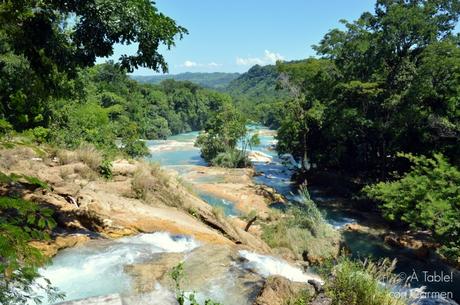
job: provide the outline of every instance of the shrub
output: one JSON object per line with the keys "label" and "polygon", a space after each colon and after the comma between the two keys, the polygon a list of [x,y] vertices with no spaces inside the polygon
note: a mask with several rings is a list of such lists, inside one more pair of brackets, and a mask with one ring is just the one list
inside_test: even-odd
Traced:
{"label": "shrub", "polygon": [[89,180],[95,180],[98,178],[98,174],[86,164],[76,164],[74,167],[74,172],[78,174],[83,178]]}
{"label": "shrub", "polygon": [[215,216],[217,220],[220,220],[225,218],[225,211],[223,207],[219,206],[212,206],[212,212],[214,216]]}
{"label": "shrub", "polygon": [[146,199],[149,192],[154,192],[168,186],[169,178],[161,169],[160,167],[154,164],[143,164],[138,166],[133,176],[132,183],[132,187],[136,194],[138,198]]}
{"label": "shrub", "polygon": [[133,158],[140,158],[149,155],[149,150],[146,145],[144,141],[136,139],[131,138],[129,139],[123,139],[122,142],[123,147],[122,150],[129,156]]}
{"label": "shrub", "polygon": [[0,119],[0,136],[4,136],[9,134],[13,129],[12,125],[7,121],[3,119]]}
{"label": "shrub", "polygon": [[50,130],[46,128],[42,127],[37,127],[33,129],[31,129],[31,133],[33,137],[34,141],[35,141],[38,143],[44,143],[48,141],[50,136]]}
{"label": "shrub", "polygon": [[[195,145],[201,149],[201,155],[207,162],[211,162],[222,153],[226,153],[235,154],[236,145],[244,138],[247,132],[246,127],[247,119],[230,103],[223,105],[222,109],[211,114],[206,124],[205,133],[200,134],[195,143]],[[232,160],[235,156],[229,155],[225,157],[220,155],[219,160],[223,159],[222,164],[235,164],[235,162],[227,163],[228,160]],[[230,168],[234,166],[226,166]]]}
{"label": "shrub", "polygon": [[406,304],[404,299],[394,296],[391,292],[391,285],[403,284],[397,276],[392,273],[395,267],[396,261],[382,260],[378,262],[373,262],[369,260],[361,261],[353,261],[346,257],[341,257],[336,265],[332,266],[330,270],[331,276],[325,285],[325,292],[332,300],[332,305],[402,305]]}
{"label": "shrub", "polygon": [[228,168],[241,168],[249,166],[251,163],[248,159],[246,155],[242,153],[242,152],[235,149],[233,149],[218,154],[215,158],[211,160],[211,165],[216,166]]}
{"label": "shrub", "polygon": [[71,166],[63,166],[61,167],[60,168],[60,174],[61,178],[65,179],[68,176],[74,173],[74,168]]}
{"label": "shrub", "polygon": [[297,296],[292,297],[285,302],[285,305],[306,305],[310,304],[310,301],[312,297],[310,293],[311,292],[306,289],[301,291],[296,295]]}
{"label": "shrub", "polygon": [[45,182],[34,176],[20,175],[13,173],[9,175],[7,175],[2,172],[0,172],[0,184],[8,184],[17,182],[27,184],[36,188],[40,188],[48,190],[50,189],[49,185]]}
{"label": "shrub", "polygon": [[106,179],[110,179],[113,177],[112,170],[112,162],[109,160],[103,160],[101,164],[99,166],[99,173]]}
{"label": "shrub", "polygon": [[390,182],[382,182],[363,188],[367,196],[382,203],[381,208],[384,216],[391,221],[399,221],[407,224],[414,229],[430,229],[443,245],[439,252],[456,262],[460,256],[460,224],[458,220],[460,216],[460,171],[449,163],[441,154],[435,154],[432,159],[424,156],[419,157],[408,154],[399,154],[413,163],[411,169],[400,179]]}
{"label": "shrub", "polygon": [[43,299],[38,292],[42,291],[46,291],[51,302],[63,296],[56,289],[51,286],[49,281],[46,280],[42,283],[35,280],[40,276],[37,269],[41,266],[46,263],[47,259],[39,250],[30,245],[30,242],[34,240],[45,240],[49,239],[49,234],[56,224],[52,217],[53,211],[47,208],[41,208],[36,204],[22,199],[6,197],[0,197],[0,258],[0,300],[0,304],[28,304],[32,301],[39,302]]}
{"label": "shrub", "polygon": [[226,148],[223,142],[218,139],[207,133],[203,133],[198,136],[198,137],[195,143],[195,146],[199,147],[201,151],[201,155],[205,160],[209,162],[220,154],[226,151]]}

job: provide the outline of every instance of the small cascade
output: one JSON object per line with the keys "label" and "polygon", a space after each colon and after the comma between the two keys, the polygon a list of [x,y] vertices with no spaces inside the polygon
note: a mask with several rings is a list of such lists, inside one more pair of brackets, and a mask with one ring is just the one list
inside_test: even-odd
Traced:
{"label": "small cascade", "polygon": [[188,252],[198,247],[198,243],[189,237],[174,235],[163,232],[159,232],[151,234],[140,234],[136,236],[124,238],[114,241],[95,241],[84,246],[61,251],[53,260],[53,265],[40,270],[40,274],[51,281],[53,285],[66,294],[66,300],[72,300],[96,296],[128,292],[131,286],[130,276],[124,273],[124,266],[152,259],[159,253],[177,253]]}
{"label": "small cascade", "polygon": [[273,275],[277,275],[282,276],[292,281],[298,282],[302,282],[306,283],[310,280],[314,280],[319,282],[323,284],[323,280],[317,275],[310,273],[303,272],[300,268],[295,267],[284,261],[280,259],[273,257],[259,254],[244,250],[239,251],[240,256],[246,260],[242,266],[246,269],[252,270],[264,277],[267,277]]}

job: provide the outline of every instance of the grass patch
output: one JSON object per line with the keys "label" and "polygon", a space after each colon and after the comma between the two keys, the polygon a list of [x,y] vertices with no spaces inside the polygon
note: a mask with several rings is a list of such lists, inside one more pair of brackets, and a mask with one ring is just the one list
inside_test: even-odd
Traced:
{"label": "grass patch", "polygon": [[400,279],[393,273],[396,262],[387,259],[375,262],[369,260],[361,261],[353,261],[347,257],[341,257],[336,264],[329,268],[327,272],[330,276],[324,287],[327,296],[331,298],[333,305],[406,305],[406,299],[393,296],[389,287],[381,283],[386,283],[390,285],[401,284]]}
{"label": "grass patch", "polygon": [[141,199],[148,203],[152,203],[156,202],[165,204],[169,206],[180,207],[184,206],[183,200],[179,192],[175,191],[173,182],[167,173],[162,170],[158,164],[143,163],[139,163],[131,181],[132,188],[136,196],[136,198]]}
{"label": "grass patch", "polygon": [[86,164],[78,164],[74,166],[74,171],[75,173],[80,175],[83,179],[92,180],[96,180],[98,177],[98,173],[96,172]]}
{"label": "grass patch", "polygon": [[78,160],[89,166],[93,171],[98,172],[101,164],[103,160],[103,157],[100,151],[97,150],[94,146],[89,144],[84,144],[86,145],[81,145],[75,152]]}
{"label": "grass patch", "polygon": [[289,298],[285,303],[285,305],[309,305],[312,298],[312,296],[309,290],[306,289],[301,291],[298,294],[293,297]]}
{"label": "grass patch", "polygon": [[310,198],[308,192],[304,187],[301,192],[303,207],[290,209],[287,213],[271,223],[263,225],[262,239],[272,248],[289,248],[299,258],[313,262],[320,262],[338,255],[340,239],[340,234],[328,224],[314,202]]}
{"label": "grass patch", "polygon": [[225,211],[223,207],[219,206],[213,206],[212,208],[212,212],[216,219],[220,220],[225,218]]}
{"label": "grass patch", "polygon": [[188,181],[187,181],[183,178],[179,176],[177,176],[176,181],[185,188],[188,192],[192,194],[197,195],[197,194],[193,186],[193,184]]}

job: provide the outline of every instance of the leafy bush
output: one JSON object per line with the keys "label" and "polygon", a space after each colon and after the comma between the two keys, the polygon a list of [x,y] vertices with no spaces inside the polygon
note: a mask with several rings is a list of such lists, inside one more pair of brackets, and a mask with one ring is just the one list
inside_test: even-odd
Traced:
{"label": "leafy bush", "polygon": [[436,154],[431,158],[423,156],[414,156],[410,154],[399,154],[399,156],[406,158],[414,164],[411,168],[401,179],[390,182],[381,182],[364,188],[363,190],[369,197],[382,203],[381,208],[384,216],[391,221],[400,221],[407,224],[414,229],[430,229],[442,244],[441,253],[457,262],[460,256],[460,214],[460,171],[449,163],[441,154]]}
{"label": "leafy bush", "polygon": [[53,121],[50,134],[53,141],[61,146],[73,149],[77,148],[85,143],[90,143],[95,146],[102,149],[114,149],[116,136],[110,120],[108,111],[95,102],[80,103],[65,101],[57,101],[54,107]]}
{"label": "leafy bush", "polygon": [[139,158],[147,156],[150,153],[144,141],[136,139],[130,138],[131,139],[126,139],[122,140],[123,146],[122,150],[128,155],[133,158]]}
{"label": "leafy bush", "polygon": [[0,119],[0,136],[4,136],[11,132],[13,129],[12,125],[7,121],[3,119]]}
{"label": "leafy bush", "polygon": [[215,158],[221,153],[224,153],[227,149],[222,141],[208,133],[201,133],[198,137],[195,143],[195,146],[199,147],[201,151],[201,155],[205,160],[209,162]]}
{"label": "leafy bush", "polygon": [[34,140],[38,143],[44,143],[48,141],[50,136],[50,130],[46,128],[42,127],[36,127],[30,130]]}
{"label": "leafy bush", "polygon": [[211,165],[216,166],[228,168],[242,168],[246,167],[251,164],[249,160],[246,155],[242,152],[238,150],[234,149],[219,153],[216,157],[211,160]]}
{"label": "leafy bush", "polygon": [[[170,275],[174,282],[176,294],[176,299],[179,305],[183,305],[187,304],[192,305],[200,305],[196,299],[194,291],[187,294],[181,287],[181,282],[185,275],[184,270],[184,264],[180,263],[172,269]],[[221,304],[210,299],[206,299],[203,305],[219,305]]]}
{"label": "leafy bush", "polygon": [[103,177],[107,179],[111,179],[113,177],[112,170],[112,162],[109,160],[103,160],[101,164],[99,166],[99,172]]}
{"label": "leafy bush", "polygon": [[49,231],[57,225],[52,217],[53,211],[47,208],[42,208],[34,203],[20,199],[7,197],[0,197],[0,303],[5,305],[14,304],[23,304],[32,301],[39,302],[42,298],[37,291],[43,291],[47,292],[49,299],[54,300],[62,296],[57,290],[50,285],[49,281],[45,280],[43,285],[36,281],[39,276],[37,269],[47,262],[47,258],[43,256],[39,250],[31,246],[30,242],[34,240],[44,240],[49,239]]}
{"label": "leafy bush", "polygon": [[0,184],[7,184],[15,182],[25,183],[37,188],[40,188],[49,190],[50,189],[49,185],[45,182],[34,176],[20,175],[13,173],[9,175],[7,175],[2,172],[0,172]]}
{"label": "leafy bush", "polygon": [[396,261],[383,260],[378,262],[373,262],[368,260],[362,261],[353,261],[346,257],[341,257],[337,263],[328,270],[331,275],[325,285],[325,292],[332,300],[332,305],[403,305],[407,303],[403,299],[395,296],[391,293],[390,285],[402,284],[397,276],[393,272]]}
{"label": "leafy bush", "polygon": [[204,159],[212,164],[219,164],[225,167],[233,167],[236,165],[241,165],[244,160],[245,152],[241,157],[236,150],[236,146],[239,140],[243,139],[247,133],[246,126],[247,121],[241,113],[236,110],[234,106],[228,103],[223,105],[222,109],[218,109],[209,119],[206,125],[205,132],[199,135],[195,145],[201,149],[201,154]]}

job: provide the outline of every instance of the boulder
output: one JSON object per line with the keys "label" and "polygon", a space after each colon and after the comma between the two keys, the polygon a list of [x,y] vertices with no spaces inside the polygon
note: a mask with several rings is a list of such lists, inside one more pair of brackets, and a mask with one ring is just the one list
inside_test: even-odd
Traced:
{"label": "boulder", "polygon": [[265,185],[258,184],[253,186],[257,195],[260,195],[266,198],[272,202],[285,203],[285,201],[284,197],[280,194],[273,188]]}
{"label": "boulder", "polygon": [[119,175],[124,176],[129,176],[133,175],[137,168],[137,164],[133,162],[128,162],[130,161],[122,159],[120,160],[115,160],[112,164],[112,174],[115,176]]}
{"label": "boulder", "polygon": [[272,162],[272,157],[259,151],[251,151],[248,153],[248,157],[251,162],[261,162],[268,163]]}

